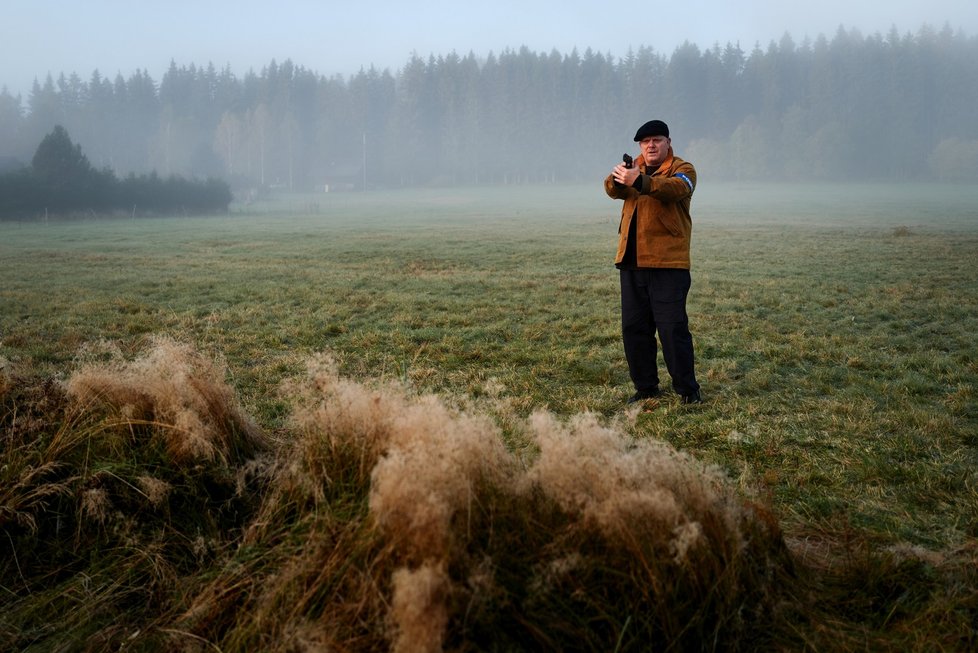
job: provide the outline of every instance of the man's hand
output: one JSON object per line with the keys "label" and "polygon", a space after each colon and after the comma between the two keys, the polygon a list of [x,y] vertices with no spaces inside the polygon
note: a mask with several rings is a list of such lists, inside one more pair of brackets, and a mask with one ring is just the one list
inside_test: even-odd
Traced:
{"label": "man's hand", "polygon": [[641,173],[637,167],[627,168],[623,164],[619,164],[613,169],[612,174],[614,180],[618,183],[624,186],[631,186]]}

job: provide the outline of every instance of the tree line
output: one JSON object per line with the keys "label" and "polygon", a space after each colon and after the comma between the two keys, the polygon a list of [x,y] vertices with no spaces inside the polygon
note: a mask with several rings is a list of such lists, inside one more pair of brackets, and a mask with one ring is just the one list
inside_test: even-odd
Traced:
{"label": "tree line", "polygon": [[228,67],[171,65],[158,83],[144,70],[110,80],[95,70],[86,82],[73,73],[36,82],[26,102],[0,91],[0,154],[24,161],[26,151],[57,123],[65,126],[97,165],[124,174],[156,170],[163,176],[222,177],[238,189],[278,186],[301,190],[433,184],[550,182],[588,180],[603,176],[625,151],[635,149],[630,137],[638,125],[655,116],[669,122],[677,151],[710,178],[756,180],[908,180],[978,181],[978,39],[958,31],[923,26],[916,32],[864,35],[841,27],[835,35],[796,43],[790,35],[748,51],[729,43],[704,49],[687,42],[667,56],[648,45],[617,59],[593,50],[543,53],[520,48],[487,55],[412,55],[396,73],[371,67],[349,77],[320,75],[288,59],[238,77]]}
{"label": "tree line", "polygon": [[155,172],[145,175],[131,174],[120,180],[110,168],[97,169],[91,164],[79,145],[73,143],[64,127],[57,125],[40,143],[29,165],[0,175],[0,219],[43,215],[70,216],[89,213],[104,214],[126,211],[129,215],[226,212],[232,198],[227,182],[213,178],[201,181],[174,175],[162,179]]}

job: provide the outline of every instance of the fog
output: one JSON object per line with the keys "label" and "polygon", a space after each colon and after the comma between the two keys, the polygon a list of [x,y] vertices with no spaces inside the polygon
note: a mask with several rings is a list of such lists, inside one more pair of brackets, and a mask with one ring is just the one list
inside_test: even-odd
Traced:
{"label": "fog", "polygon": [[157,173],[229,179],[238,193],[269,187],[315,190],[431,184],[563,182],[602,176],[624,151],[635,151],[630,135],[645,120],[658,116],[671,124],[676,151],[715,179],[903,179],[914,176],[946,181],[978,181],[978,94],[978,5],[972,2],[889,2],[885,17],[871,10],[873,3],[829,2],[801,9],[769,1],[740,6],[695,0],[640,16],[584,2],[504,2],[452,11],[387,2],[372,2],[369,20],[358,6],[281,1],[274,8],[254,2],[172,3],[151,8],[106,1],[66,7],[46,1],[5,3],[0,25],[0,171],[28,163],[42,137],[61,123],[95,166],[120,173]]}

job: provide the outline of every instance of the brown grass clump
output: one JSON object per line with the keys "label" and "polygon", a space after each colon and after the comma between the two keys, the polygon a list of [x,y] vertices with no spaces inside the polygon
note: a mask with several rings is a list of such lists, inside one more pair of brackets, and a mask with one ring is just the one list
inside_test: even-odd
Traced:
{"label": "brown grass clump", "polygon": [[[370,387],[339,378],[330,360],[314,359],[305,378],[289,385],[288,394],[299,399],[293,419],[300,436],[280,462],[279,491],[289,486],[324,514],[337,505],[337,487],[345,487],[356,496],[360,569],[348,569],[344,576],[372,598],[360,601],[391,626],[388,634],[373,632],[369,640],[377,646],[389,636],[391,651],[420,651],[476,648],[557,649],[566,648],[641,650],[651,644],[683,643],[681,647],[733,648],[745,637],[761,638],[759,626],[771,615],[777,594],[776,581],[790,575],[790,565],[774,521],[739,498],[723,474],[661,443],[635,440],[591,416],[578,416],[565,424],[547,413],[538,413],[525,423],[525,436],[540,453],[525,462],[507,450],[498,427],[484,416],[451,409],[436,397],[413,398],[396,386]],[[285,493],[266,505],[281,506]],[[356,630],[336,624],[331,630]],[[361,513],[365,497],[369,514]]]}
{"label": "brown grass clump", "polygon": [[[187,347],[161,340],[142,358],[127,364],[116,359],[85,365],[65,383],[7,374],[0,400],[0,583],[6,590],[0,607],[0,650],[20,650],[30,645],[49,650],[112,650],[167,612],[185,580],[218,558],[251,516],[254,486],[248,487],[243,471],[267,445],[262,433],[242,414],[217,368]],[[126,627],[128,621],[142,622],[143,627]]]}
{"label": "brown grass clump", "polygon": [[[279,561],[243,582],[239,574],[220,578],[207,589],[184,616],[185,623],[216,638],[214,630],[245,595],[251,596],[255,618],[263,623],[274,622],[273,633],[283,638],[311,632],[301,624],[320,619],[332,647],[342,650],[373,650],[391,645],[401,651],[440,646],[448,620],[450,579],[443,564],[459,545],[452,523],[480,493],[477,478],[500,476],[499,462],[508,460],[504,445],[487,418],[454,413],[435,397],[414,398],[394,384],[370,386],[341,378],[329,356],[311,358],[304,377],[285,383],[282,394],[295,405],[289,427],[294,437],[285,439],[274,464],[267,497],[244,541],[251,546],[277,545],[274,555]],[[242,627],[222,636],[254,645],[259,635]],[[281,533],[282,523],[293,523],[292,536]],[[324,586],[330,588],[331,601],[322,605]],[[288,605],[289,617],[283,623],[280,612]],[[296,595],[296,587],[308,588]]]}
{"label": "brown grass clump", "polygon": [[370,509],[380,527],[397,538],[401,555],[407,560],[421,562],[446,558],[454,543],[453,521],[457,518],[469,525],[468,516],[487,488],[509,488],[512,464],[496,429],[486,419],[452,412],[435,397],[425,397],[406,407],[394,419],[385,454],[376,464],[371,475]]}
{"label": "brown grass clump", "polygon": [[60,425],[67,401],[60,386],[51,380],[33,380],[21,377],[8,365],[0,373],[0,485],[0,529],[16,532],[22,530],[35,534],[39,528],[38,515],[52,505],[71,493],[70,486],[62,479],[60,459],[61,453],[76,443],[72,437],[61,437]]}
{"label": "brown grass clump", "polygon": [[118,360],[88,364],[72,374],[66,385],[68,395],[83,403],[103,404],[116,411],[123,420],[155,424],[162,433],[168,453],[177,463],[197,460],[226,460],[237,455],[249,455],[261,447],[262,436],[259,429],[238,407],[233,390],[224,382],[225,370],[222,365],[203,356],[190,346],[165,337],[157,337],[143,356],[131,361]]}
{"label": "brown grass clump", "polygon": [[[83,366],[66,384],[70,398],[48,432],[46,477],[29,476],[38,465],[20,466],[18,494],[6,500],[33,520],[7,518],[7,524],[32,524],[11,540],[18,555],[0,565],[0,582],[18,594],[0,627],[0,644],[23,645],[20,631],[71,614],[68,628],[34,636],[56,648],[74,640],[89,649],[131,647],[146,650],[302,651],[649,650],[738,650],[765,644],[778,617],[779,584],[792,576],[777,525],[761,510],[743,501],[721,472],[658,442],[633,439],[624,429],[583,414],[564,421],[546,413],[490,418],[475,408],[452,408],[436,396],[417,397],[396,384],[364,384],[341,378],[329,357],[313,357],[304,376],[283,385],[283,397],[293,405],[291,420],[275,442],[267,441],[237,405],[220,368],[186,345],[158,339],[144,355],[125,363],[116,356]],[[30,501],[34,481],[60,488],[54,499]],[[521,445],[518,454],[508,449],[499,421]],[[42,588],[52,593],[42,610],[37,598]],[[242,455],[268,449],[268,458]]]}
{"label": "brown grass clump", "polygon": [[746,517],[745,505],[731,490],[723,473],[718,469],[704,465],[664,443],[652,441],[634,442],[613,429],[600,425],[592,415],[577,415],[565,427],[548,414],[538,413],[532,418],[532,427],[540,447],[540,456],[527,475],[527,480],[538,486],[567,512],[580,518],[584,524],[612,536],[623,536],[638,525],[668,542],[678,562],[682,561],[691,547],[703,543],[702,517],[717,520],[729,537],[734,552],[744,548],[742,522]]}
{"label": "brown grass clump", "polygon": [[[539,566],[532,583],[547,611],[565,601],[560,595],[569,593],[574,614],[593,614],[585,629],[570,619],[556,643],[567,645],[576,638],[590,643],[588,648],[599,649],[612,639],[624,650],[643,646],[689,648],[741,648],[746,640],[756,645],[775,635],[775,629],[758,628],[760,624],[774,622],[785,590],[794,586],[792,565],[775,522],[766,511],[737,495],[727,477],[717,468],[702,463],[662,442],[635,440],[587,415],[579,415],[563,423],[546,414],[535,414],[530,423],[541,453],[524,475],[526,486],[557,505],[564,524],[552,524],[557,536],[549,546],[552,552]],[[555,642],[548,636],[540,641],[548,647]]]}
{"label": "brown grass clump", "polygon": [[442,651],[446,628],[450,618],[447,602],[451,581],[442,564],[426,563],[415,569],[400,568],[393,574],[392,589],[391,617],[397,629],[397,637],[391,649],[396,653],[436,653]]}

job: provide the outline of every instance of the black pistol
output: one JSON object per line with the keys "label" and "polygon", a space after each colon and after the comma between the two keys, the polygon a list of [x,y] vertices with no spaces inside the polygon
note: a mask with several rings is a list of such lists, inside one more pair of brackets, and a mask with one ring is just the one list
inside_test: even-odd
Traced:
{"label": "black pistol", "polygon": [[633,162],[633,158],[629,154],[625,153],[622,158],[625,168],[632,168]]}

